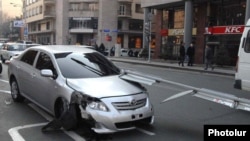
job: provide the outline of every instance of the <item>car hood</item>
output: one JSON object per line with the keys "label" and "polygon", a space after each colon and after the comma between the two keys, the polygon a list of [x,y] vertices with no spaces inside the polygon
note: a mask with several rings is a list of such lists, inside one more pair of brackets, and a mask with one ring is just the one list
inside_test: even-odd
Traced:
{"label": "car hood", "polygon": [[67,79],[67,84],[74,89],[88,95],[99,98],[105,97],[120,96],[133,94],[142,92],[142,89],[132,84],[127,81],[122,79],[117,75],[118,76],[113,76],[94,78],[74,79]]}

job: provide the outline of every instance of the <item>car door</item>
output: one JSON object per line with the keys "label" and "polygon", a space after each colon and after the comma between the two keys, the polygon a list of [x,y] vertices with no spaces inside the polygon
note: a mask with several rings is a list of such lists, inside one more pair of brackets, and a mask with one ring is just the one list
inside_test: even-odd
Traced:
{"label": "car door", "polygon": [[15,72],[17,79],[19,87],[21,93],[27,97],[30,98],[31,94],[30,93],[30,89],[32,86],[31,80],[32,78],[32,72],[36,70],[35,69],[33,65],[34,63],[34,61],[38,52],[39,51],[34,50],[30,50],[26,52],[21,56],[20,61],[17,61],[15,64],[16,72]]}
{"label": "car door", "polygon": [[[35,102],[39,105],[46,110],[52,111],[51,110],[52,106],[51,106],[54,100],[55,95],[57,92],[57,86],[56,82],[57,72],[54,66],[53,62],[51,58],[48,54],[44,52],[40,52],[38,56],[36,64],[35,63],[36,72],[34,72],[32,82],[32,96]],[[44,69],[51,69],[55,77],[46,77],[41,75],[40,71]]]}

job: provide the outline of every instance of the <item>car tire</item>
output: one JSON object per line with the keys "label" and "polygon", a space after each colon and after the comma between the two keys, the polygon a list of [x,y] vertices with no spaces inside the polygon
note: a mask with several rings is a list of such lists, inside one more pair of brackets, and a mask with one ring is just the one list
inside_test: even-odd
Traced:
{"label": "car tire", "polygon": [[131,50],[128,51],[128,56],[131,57],[133,57],[133,51]]}
{"label": "car tire", "polygon": [[0,63],[0,73],[2,73],[2,63]]}
{"label": "car tire", "polygon": [[12,80],[10,85],[11,89],[11,95],[14,102],[23,102],[24,101],[24,97],[20,94],[19,87],[17,82],[14,78],[14,80]]}
{"label": "car tire", "polygon": [[67,111],[69,105],[67,101],[68,100],[66,100],[62,98],[56,103],[55,108],[55,115],[58,120],[62,115],[63,113]]}
{"label": "car tire", "polygon": [[1,58],[2,63],[5,63],[5,60],[2,55]]}
{"label": "car tire", "polygon": [[76,128],[77,126],[78,121],[77,117],[77,113],[76,106],[75,104],[70,104],[70,106],[66,99],[61,98],[63,99],[60,99],[56,105],[55,109],[55,113],[57,120],[59,120],[62,125],[62,127],[66,130],[71,130]]}

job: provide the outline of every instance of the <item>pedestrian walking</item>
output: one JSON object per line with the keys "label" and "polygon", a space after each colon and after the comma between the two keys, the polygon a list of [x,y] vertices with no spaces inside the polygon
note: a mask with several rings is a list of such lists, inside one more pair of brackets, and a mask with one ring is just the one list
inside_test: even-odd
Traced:
{"label": "pedestrian walking", "polygon": [[180,67],[180,65],[184,66],[185,54],[186,56],[185,48],[185,44],[186,43],[182,42],[179,50],[179,54],[180,54],[179,58],[179,62],[178,63]]}
{"label": "pedestrian walking", "polygon": [[188,62],[188,66],[193,66],[195,52],[195,48],[193,44],[194,43],[191,43],[187,50]]}
{"label": "pedestrian walking", "polygon": [[205,50],[205,66],[204,70],[207,70],[210,66],[211,70],[214,70],[214,67],[212,61],[213,63],[213,55],[211,47],[208,45],[206,45]]}

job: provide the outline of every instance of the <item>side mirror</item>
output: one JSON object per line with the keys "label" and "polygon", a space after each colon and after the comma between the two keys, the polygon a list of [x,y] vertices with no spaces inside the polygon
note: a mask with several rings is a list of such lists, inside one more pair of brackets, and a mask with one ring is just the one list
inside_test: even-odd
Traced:
{"label": "side mirror", "polygon": [[48,69],[42,69],[41,71],[41,75],[45,77],[53,77],[54,76],[52,70]]}

